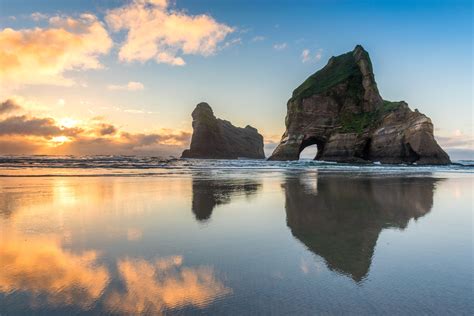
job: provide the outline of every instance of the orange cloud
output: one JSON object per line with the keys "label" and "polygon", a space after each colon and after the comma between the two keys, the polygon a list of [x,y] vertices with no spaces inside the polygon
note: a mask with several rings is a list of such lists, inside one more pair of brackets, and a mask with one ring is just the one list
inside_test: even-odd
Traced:
{"label": "orange cloud", "polygon": [[20,110],[21,110],[21,106],[18,105],[15,101],[11,99],[8,99],[3,102],[0,103],[0,115],[2,115],[10,112],[14,112]]}
{"label": "orange cloud", "polygon": [[[0,154],[75,154],[79,155],[94,154],[125,154],[174,156],[179,154],[188,143],[191,135],[188,131],[162,130],[158,132],[144,133],[133,133],[122,131],[114,125],[95,118],[90,121],[83,122],[69,118],[63,118],[59,120],[49,117],[36,117],[28,115],[13,115],[0,119]],[[22,107],[14,102],[8,100],[0,104],[0,109],[5,108],[5,111],[13,109],[18,110]]]}
{"label": "orange cloud", "polygon": [[144,313],[161,314],[166,310],[186,306],[201,308],[208,306],[213,300],[231,293],[231,289],[224,286],[215,276],[212,267],[182,267],[183,259],[180,255],[149,262],[141,259],[137,260],[127,259],[118,261],[118,270],[127,290],[123,293],[117,291],[112,293],[106,303],[112,311],[135,315]]}
{"label": "orange cloud", "polygon": [[39,84],[70,85],[74,84],[73,79],[63,77],[63,72],[71,70],[97,69],[102,67],[98,59],[99,55],[108,53],[112,45],[112,41],[103,25],[93,14],[82,14],[77,20],[70,17],[53,17],[49,19],[49,28],[38,28],[15,30],[10,28],[6,28],[0,31],[0,82],[2,86],[12,86],[24,84]]}
{"label": "orange cloud", "polygon": [[127,30],[127,37],[119,52],[119,59],[126,62],[137,61],[142,62],[153,59],[158,63],[165,63],[180,66],[184,65],[185,61],[180,55],[187,55],[191,54],[207,56],[215,53],[219,42],[223,41],[228,34],[233,32],[233,28],[218,22],[208,15],[192,16],[180,11],[170,10],[168,2],[164,0],[135,0],[127,5],[107,12],[106,21],[113,31]]}
{"label": "orange cloud", "polygon": [[17,291],[26,292],[32,296],[32,302],[45,298],[49,304],[56,306],[69,305],[77,305],[84,309],[89,309],[101,296],[109,281],[109,274],[105,267],[97,263],[97,252],[89,251],[77,254],[63,250],[58,240],[50,237],[23,236],[11,231],[3,232],[0,241],[0,256],[1,260],[0,279],[0,292],[6,294]]}

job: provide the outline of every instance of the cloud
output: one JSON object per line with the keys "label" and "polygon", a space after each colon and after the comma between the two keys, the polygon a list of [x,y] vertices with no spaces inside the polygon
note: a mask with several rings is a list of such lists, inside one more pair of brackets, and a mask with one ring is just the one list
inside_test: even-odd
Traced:
{"label": "cloud", "polygon": [[223,46],[219,49],[226,49],[233,46],[242,44],[242,40],[239,36],[239,38],[235,38],[229,41],[225,42]]}
{"label": "cloud", "polygon": [[304,63],[310,61],[310,55],[309,57],[310,51],[308,49],[304,49],[302,52],[301,56],[303,64]]}
{"label": "cloud", "polygon": [[101,122],[100,127],[98,130],[100,135],[103,136],[108,135],[112,135],[116,133],[117,132],[117,128],[113,125],[104,123],[102,123]]}
{"label": "cloud", "polygon": [[263,36],[256,36],[252,38],[251,41],[252,42],[257,42],[265,40],[265,37]]}
{"label": "cloud", "polygon": [[172,256],[158,259],[152,262],[141,259],[123,259],[118,262],[117,267],[125,286],[124,291],[113,291],[106,301],[106,305],[114,312],[136,315],[145,313],[160,314],[166,310],[188,306],[203,308],[207,306],[216,299],[232,293],[232,290],[217,279],[212,268],[208,267],[183,267],[183,256]]}
{"label": "cloud", "polygon": [[444,148],[459,149],[467,149],[474,150],[474,139],[473,135],[469,135],[464,134],[461,130],[457,129],[458,130],[454,130],[450,136],[436,136],[436,139],[440,145]]}
{"label": "cloud", "polygon": [[92,14],[83,14],[76,18],[57,16],[48,19],[49,28],[37,28],[15,30],[10,28],[6,28],[0,31],[0,80],[4,86],[16,86],[26,84],[46,84],[67,86],[75,83],[73,79],[63,77],[64,71],[75,70],[98,69],[103,67],[98,59],[100,55],[108,53],[112,45],[112,41],[101,22]]}
{"label": "cloud", "polygon": [[447,151],[450,156],[452,160],[470,160],[474,159],[474,138],[472,134],[465,134],[462,130],[456,129],[450,135],[446,136],[437,136],[435,137],[440,146]]}
{"label": "cloud", "polygon": [[[38,117],[27,115],[15,115],[6,117],[0,121],[0,154],[75,154],[79,155],[94,154],[125,154],[174,156],[179,154],[189,142],[192,133],[186,131],[163,129],[156,132],[144,133],[133,133],[124,131],[110,123],[105,122],[103,117],[96,117],[88,121],[81,121],[70,118],[55,119],[51,117]],[[8,100],[0,104],[11,104]],[[22,108],[17,103],[15,108]]]}
{"label": "cloud", "polygon": [[304,49],[301,54],[301,59],[303,63],[314,61],[318,61],[322,58],[322,54],[323,50],[322,49],[318,49],[314,56],[311,56],[311,53],[309,49]]}
{"label": "cloud", "polygon": [[41,20],[44,20],[48,19],[49,16],[45,14],[39,12],[35,12],[30,15],[30,16],[32,20],[37,22]]}
{"label": "cloud", "polygon": [[123,30],[127,33],[126,39],[119,51],[119,60],[126,62],[155,60],[155,62],[179,66],[186,65],[182,55],[197,55],[208,56],[214,54],[217,50],[217,46],[228,34],[234,32],[233,28],[218,22],[209,15],[204,14],[194,16],[186,14],[186,12],[170,9],[168,1],[146,0],[134,0],[127,5],[108,11],[105,18],[111,29],[116,32]]}
{"label": "cloud", "polygon": [[120,90],[135,91],[144,90],[144,85],[140,82],[131,81],[124,85],[109,85],[108,84],[107,89],[112,90]]}
{"label": "cloud", "polygon": [[20,116],[12,116],[0,121],[0,136],[9,135],[19,135],[40,136],[48,138],[61,135],[70,136],[79,133],[81,129],[73,128],[62,128],[58,126],[55,120],[51,118],[38,118],[34,117],[30,118],[25,115]]}
{"label": "cloud", "polygon": [[273,47],[275,50],[279,51],[283,50],[287,48],[287,43],[276,43],[278,44],[274,44]]}
{"label": "cloud", "polygon": [[15,101],[11,99],[7,99],[6,101],[0,103],[0,115],[2,115],[10,112],[14,112],[20,110],[21,108]]}

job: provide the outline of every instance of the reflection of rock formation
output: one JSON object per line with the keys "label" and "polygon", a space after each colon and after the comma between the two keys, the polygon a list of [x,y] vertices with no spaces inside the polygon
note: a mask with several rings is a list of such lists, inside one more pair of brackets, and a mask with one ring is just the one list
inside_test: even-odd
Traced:
{"label": "reflection of rock formation", "polygon": [[221,179],[223,180],[193,178],[193,183],[192,187],[193,189],[192,210],[195,215],[197,220],[204,221],[209,219],[213,210],[217,205],[226,204],[230,202],[232,197],[240,195],[250,196],[256,193],[261,186],[261,183],[247,179]]}
{"label": "reflection of rock formation", "polygon": [[313,252],[325,259],[329,268],[349,275],[356,281],[362,280],[368,273],[377,239],[382,229],[394,227],[404,229],[412,218],[417,218],[426,214],[431,210],[436,179],[428,178],[358,178],[325,176],[313,180],[317,182],[317,193],[314,188],[308,189],[304,178],[289,178],[284,185],[286,201],[287,224],[293,235],[309,248]]}
{"label": "reflection of rock formation", "polygon": [[186,306],[193,306],[199,308],[204,308],[217,298],[230,294],[232,290],[226,287],[215,277],[213,269],[209,267],[182,267],[183,258],[179,256],[167,257],[151,262],[141,259],[136,260],[126,259],[118,261],[118,270],[126,288],[126,292],[113,291],[107,300],[107,304],[112,311],[129,315],[150,314],[160,314],[170,309],[174,309]]}
{"label": "reflection of rock formation", "polygon": [[99,265],[96,251],[89,251],[78,254],[66,251],[62,248],[59,240],[51,237],[36,237],[32,235],[21,235],[9,230],[3,232],[0,241],[0,294],[7,294],[15,292],[23,292],[31,295],[31,304],[40,305],[44,298],[47,303],[58,307],[76,305],[87,311],[100,298],[109,281],[109,274],[105,266]]}

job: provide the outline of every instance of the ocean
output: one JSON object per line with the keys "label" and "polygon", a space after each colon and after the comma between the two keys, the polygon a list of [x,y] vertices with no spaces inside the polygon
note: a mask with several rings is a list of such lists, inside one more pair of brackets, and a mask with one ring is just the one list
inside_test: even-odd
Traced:
{"label": "ocean", "polygon": [[356,165],[303,160],[291,162],[272,162],[260,160],[191,160],[120,156],[1,156],[0,161],[0,315],[68,315],[72,314],[119,315],[230,315],[401,314],[405,315],[438,314],[472,315],[474,311],[473,294],[473,195],[474,161],[460,161],[448,166]]}

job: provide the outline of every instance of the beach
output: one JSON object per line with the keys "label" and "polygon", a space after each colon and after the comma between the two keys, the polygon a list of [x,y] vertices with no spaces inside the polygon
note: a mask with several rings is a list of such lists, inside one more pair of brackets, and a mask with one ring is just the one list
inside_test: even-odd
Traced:
{"label": "beach", "polygon": [[458,165],[433,167],[332,164],[311,161],[287,162],[269,162],[253,160],[224,161],[162,160],[152,158],[98,157],[3,157],[0,176],[0,314],[10,315],[35,313],[52,315],[77,314],[213,314],[217,315],[268,314],[284,315],[345,314],[472,314],[472,207],[473,169]]}

